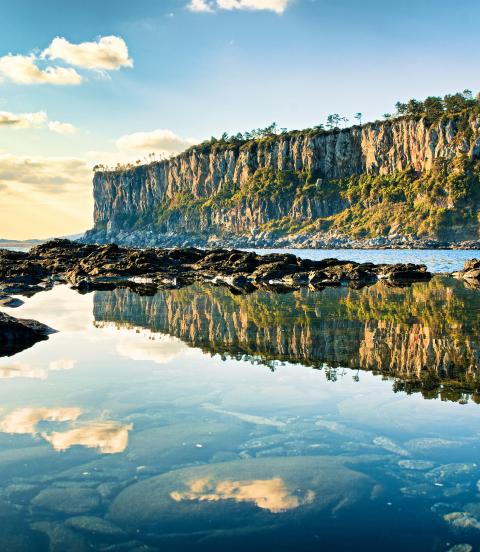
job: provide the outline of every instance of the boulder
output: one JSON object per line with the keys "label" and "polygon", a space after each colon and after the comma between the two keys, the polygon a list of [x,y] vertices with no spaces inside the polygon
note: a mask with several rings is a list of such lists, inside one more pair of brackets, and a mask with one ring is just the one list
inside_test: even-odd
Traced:
{"label": "boulder", "polygon": [[312,522],[320,516],[337,515],[341,511],[364,501],[369,503],[376,485],[371,478],[348,467],[346,457],[295,457],[257,458],[179,469],[135,483],[121,492],[112,503],[109,511],[111,520],[122,528],[139,531],[153,529],[158,526],[167,527],[172,534],[198,530],[219,531],[229,528],[249,526],[270,528],[280,522],[284,528],[288,523],[300,524],[307,520]]}
{"label": "boulder", "polygon": [[0,356],[9,356],[17,353],[35,344],[36,342],[47,339],[50,334],[56,332],[52,328],[33,320],[17,319],[0,311]]}

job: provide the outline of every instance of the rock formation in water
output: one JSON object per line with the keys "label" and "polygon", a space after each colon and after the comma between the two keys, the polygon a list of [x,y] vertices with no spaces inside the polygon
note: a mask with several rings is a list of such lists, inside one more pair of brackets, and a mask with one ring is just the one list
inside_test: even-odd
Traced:
{"label": "rock formation in water", "polygon": [[50,328],[34,320],[16,319],[0,311],[0,356],[10,356],[30,347],[37,342],[48,338],[48,335],[55,331]]}
{"label": "rock formation in water", "polygon": [[312,129],[268,136],[258,139],[200,144],[169,160],[114,170],[98,170],[94,176],[94,228],[86,235],[86,240],[101,242],[113,241],[141,245],[160,245],[224,243],[248,245],[293,245],[301,247],[342,244],[372,238],[371,244],[414,242],[429,246],[428,239],[446,241],[477,240],[479,236],[480,180],[480,116],[475,109],[443,118],[430,124],[426,118],[407,117],[331,131]]}

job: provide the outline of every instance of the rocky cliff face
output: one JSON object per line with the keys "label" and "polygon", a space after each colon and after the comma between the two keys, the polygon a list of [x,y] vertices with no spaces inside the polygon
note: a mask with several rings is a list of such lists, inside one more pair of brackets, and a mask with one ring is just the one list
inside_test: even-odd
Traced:
{"label": "rocky cliff face", "polygon": [[94,230],[91,237],[109,234],[112,238],[135,230],[142,232],[148,230],[156,235],[181,234],[211,235],[228,234],[250,236],[272,222],[287,218],[291,226],[297,222],[302,228],[321,218],[325,219],[352,207],[351,199],[340,193],[330,191],[330,181],[361,175],[387,175],[403,171],[414,171],[419,174],[431,171],[440,161],[473,160],[480,158],[480,117],[472,115],[461,120],[446,118],[431,126],[423,120],[402,119],[329,132],[308,131],[268,137],[239,144],[220,144],[195,147],[169,160],[122,170],[96,172],[94,178]]}

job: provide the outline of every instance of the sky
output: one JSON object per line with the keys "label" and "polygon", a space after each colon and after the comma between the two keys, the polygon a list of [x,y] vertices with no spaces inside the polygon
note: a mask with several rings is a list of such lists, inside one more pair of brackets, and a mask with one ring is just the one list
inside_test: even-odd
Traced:
{"label": "sky", "polygon": [[1,0],[0,72],[0,238],[42,238],[80,233],[92,226],[92,166],[145,159],[152,152],[169,156],[209,137],[267,126],[272,122],[289,129],[301,129],[325,122],[327,115],[335,112],[352,120],[355,112],[362,112],[364,121],[379,119],[384,113],[393,111],[396,101],[480,88],[478,24],[480,17],[479,0],[404,0],[397,2],[382,0],[86,0],[71,3],[62,0]]}

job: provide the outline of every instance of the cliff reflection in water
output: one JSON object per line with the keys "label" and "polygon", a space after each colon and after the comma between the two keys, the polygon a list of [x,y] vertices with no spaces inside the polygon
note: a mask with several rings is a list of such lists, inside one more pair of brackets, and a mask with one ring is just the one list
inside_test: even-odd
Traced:
{"label": "cliff reflection in water", "polygon": [[443,399],[461,401],[470,398],[480,403],[479,367],[480,363],[480,293],[451,278],[435,277],[432,281],[405,288],[390,287],[384,282],[359,290],[344,288],[327,289],[321,292],[304,289],[289,294],[279,294],[261,290],[248,295],[232,295],[227,288],[195,285],[177,290],[162,290],[154,296],[142,296],[124,289],[94,293],[94,315],[96,324],[113,323],[121,327],[140,327],[179,338],[189,345],[209,353],[254,359],[271,366],[277,361],[287,361],[325,369],[328,377],[334,380],[338,367],[368,370],[394,379],[394,390],[419,391],[427,398],[439,397]]}

